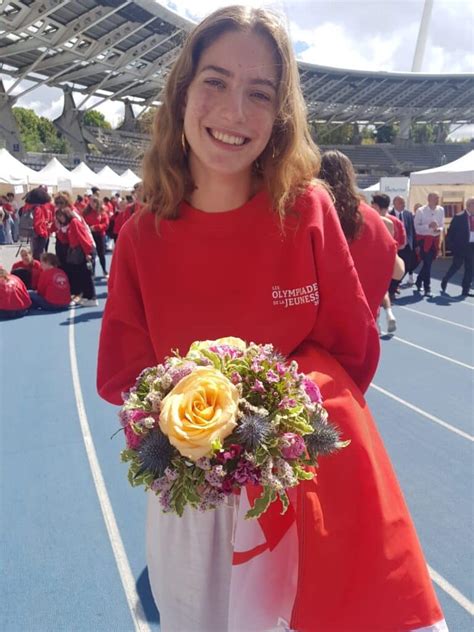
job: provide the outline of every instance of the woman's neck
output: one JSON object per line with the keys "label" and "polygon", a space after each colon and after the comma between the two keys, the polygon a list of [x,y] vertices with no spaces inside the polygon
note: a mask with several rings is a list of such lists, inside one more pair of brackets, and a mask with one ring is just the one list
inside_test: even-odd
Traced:
{"label": "woman's neck", "polygon": [[259,187],[257,182],[253,179],[250,173],[247,174],[227,176],[219,174],[212,176],[208,174],[200,174],[199,172],[193,174],[193,179],[195,184],[195,188],[190,195],[188,201],[195,208],[210,213],[228,211],[241,207],[256,193]]}

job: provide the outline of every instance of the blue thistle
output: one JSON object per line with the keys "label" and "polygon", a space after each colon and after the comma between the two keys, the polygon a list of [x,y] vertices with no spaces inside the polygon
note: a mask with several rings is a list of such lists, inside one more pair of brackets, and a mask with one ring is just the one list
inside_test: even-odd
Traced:
{"label": "blue thistle", "polygon": [[167,438],[159,428],[155,429],[144,438],[138,450],[138,460],[141,466],[137,475],[141,474],[147,470],[152,473],[155,477],[162,477],[171,460],[173,453],[173,448]]}
{"label": "blue thistle", "polygon": [[241,444],[246,451],[253,452],[257,449],[256,448],[265,443],[270,438],[273,433],[272,425],[264,418],[258,415],[253,414],[249,414],[242,419],[237,429],[234,431],[233,436],[237,442]]}
{"label": "blue thistle", "polygon": [[336,427],[328,423],[326,419],[317,419],[313,417],[311,421],[314,429],[313,433],[303,436],[311,457],[315,457],[319,454],[326,455],[330,454],[338,449],[338,443],[340,440],[340,433]]}

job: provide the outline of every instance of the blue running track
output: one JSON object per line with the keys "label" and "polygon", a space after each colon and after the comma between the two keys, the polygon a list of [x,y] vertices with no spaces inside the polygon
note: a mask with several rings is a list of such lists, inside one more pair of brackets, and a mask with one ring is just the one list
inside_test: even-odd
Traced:
{"label": "blue running track", "polygon": [[[61,313],[31,315],[19,320],[0,323],[1,377],[1,528],[0,629],[4,632],[154,632],[159,630],[159,617],[150,594],[144,550],[145,494],[128,486],[125,465],[118,460],[124,437],[110,437],[119,426],[115,409],[98,398],[95,388],[97,341],[106,294],[106,283],[100,280],[97,287],[100,300],[99,308],[79,308]],[[460,299],[459,277],[448,288],[449,295],[439,295],[439,279],[447,261],[435,262],[434,299],[425,299],[406,287],[394,308],[398,326],[395,336],[382,335],[382,360],[367,397],[392,459],[414,519],[432,575],[451,632],[473,631],[473,461],[472,452],[474,298]]]}

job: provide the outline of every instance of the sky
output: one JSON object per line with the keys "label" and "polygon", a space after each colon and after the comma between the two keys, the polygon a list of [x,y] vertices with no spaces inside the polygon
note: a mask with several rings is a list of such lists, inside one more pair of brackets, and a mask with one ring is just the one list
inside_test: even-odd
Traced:
{"label": "sky", "polygon": [[[253,0],[241,0],[242,4],[271,8],[283,13],[298,60],[323,65],[364,70],[411,71],[424,0],[277,0],[273,2]],[[474,73],[474,3],[470,0],[434,0],[424,58],[421,73]],[[32,108],[39,114],[52,119],[61,114],[63,99],[60,89],[41,87],[18,100],[17,105]],[[216,0],[161,0],[161,4],[192,21],[197,22],[214,9],[238,2],[224,2]],[[98,107],[113,125],[118,123],[123,115],[123,104],[108,102]],[[474,126],[468,126],[454,136],[474,136]],[[3,77],[6,88],[12,82]]]}

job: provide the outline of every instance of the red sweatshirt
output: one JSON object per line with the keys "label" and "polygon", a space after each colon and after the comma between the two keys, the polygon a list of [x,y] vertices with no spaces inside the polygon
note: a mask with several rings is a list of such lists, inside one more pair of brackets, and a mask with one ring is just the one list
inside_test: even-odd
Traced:
{"label": "red sweatshirt", "polygon": [[157,236],[153,215],[145,214],[127,222],[122,230],[113,262],[109,283],[109,294],[102,329],[99,358],[98,383],[100,394],[111,403],[121,404],[121,392],[130,387],[141,370],[163,360],[176,347],[184,354],[193,341],[231,335],[259,343],[272,342],[284,355],[298,357],[298,350],[303,342],[325,348],[343,365],[364,392],[376,369],[379,353],[378,336],[335,211],[327,195],[314,189],[294,204],[300,218],[287,219],[285,238],[270,207],[267,193],[261,192],[241,208],[229,212],[205,213],[182,203],[180,220],[163,220]]}
{"label": "red sweatshirt", "polygon": [[85,224],[81,220],[74,217],[68,225],[67,236],[68,241],[71,248],[81,247],[85,255],[89,255],[92,253],[94,246],[93,240],[91,235]]}
{"label": "red sweatshirt", "polygon": [[52,269],[42,270],[38,284],[38,293],[51,304],[61,306],[69,304],[71,297],[70,287],[68,277],[62,269],[58,268],[50,268]]}
{"label": "red sweatshirt", "polygon": [[403,222],[393,215],[387,214],[386,217],[391,220],[394,226],[394,238],[398,245],[399,250],[405,247],[407,242],[406,231]]}
{"label": "red sweatshirt", "polygon": [[330,417],[352,444],[339,454],[321,459],[317,479],[298,486],[298,503],[282,517],[278,501],[259,520],[266,542],[246,551],[234,551],[233,566],[276,547],[290,525],[296,521],[299,536],[293,557],[297,586],[290,627],[301,632],[365,632],[372,630],[395,632],[427,626],[442,618],[410,517],[388,458],[366,404],[355,384],[366,390],[378,362],[379,344],[377,332],[334,208],[325,192],[313,189],[296,200],[293,214],[286,219],[284,235],[263,191],[239,209],[219,213],[205,213],[182,203],[178,220],[162,220],[158,235],[152,214],[137,215],[123,227],[112,262],[109,289],[100,338],[97,381],[100,395],[112,403],[121,404],[121,392],[131,387],[140,371],[163,360],[175,347],[185,354],[192,341],[233,335],[257,343],[271,342],[285,355],[297,360],[301,370],[317,379]]}
{"label": "red sweatshirt", "polygon": [[103,236],[105,235],[109,222],[109,218],[107,212],[103,211],[98,214],[95,210],[83,215],[84,221],[89,225],[93,233],[100,234]]}
{"label": "red sweatshirt", "polygon": [[11,270],[24,269],[31,271],[31,287],[33,290],[37,290],[38,280],[42,270],[40,262],[36,260],[32,260],[32,263],[28,265],[25,265],[22,260],[20,260],[12,265]]}
{"label": "red sweatshirt", "polygon": [[33,228],[36,235],[44,238],[48,238],[50,234],[54,229],[53,217],[54,209],[48,202],[47,204],[35,206],[33,220]]}
{"label": "red sweatshirt", "polygon": [[348,245],[363,289],[372,314],[376,317],[383,298],[386,292],[391,279],[398,246],[389,233],[378,213],[362,201],[358,209],[362,214],[364,222],[360,235]]}
{"label": "red sweatshirt", "polygon": [[0,310],[14,311],[28,309],[31,305],[31,300],[25,285],[21,279],[14,275],[10,275],[7,279],[1,278],[0,281]]}
{"label": "red sweatshirt", "polygon": [[140,206],[140,202],[134,202],[128,205],[127,205],[124,211],[120,212],[115,215],[114,224],[114,234],[118,235],[120,232],[123,226],[127,221],[135,212],[139,210]]}

